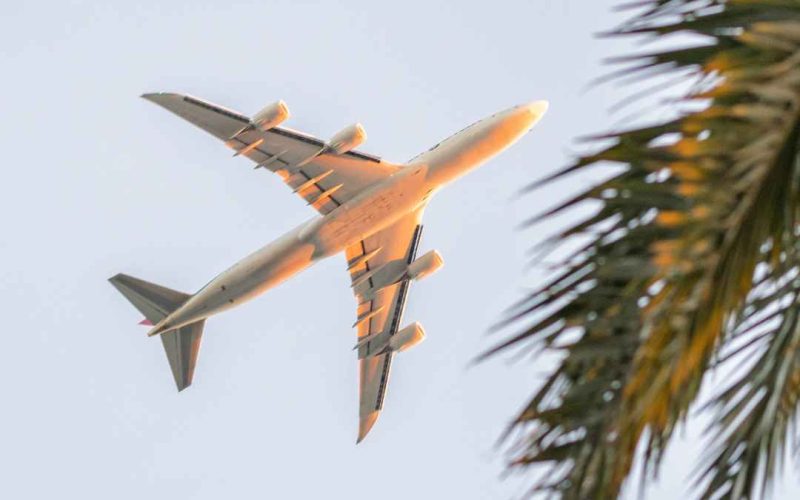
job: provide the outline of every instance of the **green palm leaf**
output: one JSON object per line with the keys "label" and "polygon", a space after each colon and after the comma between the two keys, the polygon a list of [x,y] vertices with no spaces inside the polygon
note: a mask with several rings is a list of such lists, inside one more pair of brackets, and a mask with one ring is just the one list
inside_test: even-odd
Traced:
{"label": "green palm leaf", "polygon": [[[717,439],[702,476],[708,485],[706,493],[749,498],[755,490],[755,470],[762,466],[771,479],[800,396],[800,359],[796,360],[797,305],[778,307],[797,295],[782,282],[798,271],[797,228],[800,124],[800,0],[656,1],[638,2],[646,10],[616,33],[624,35],[690,33],[705,36],[711,43],[635,57],[630,76],[690,69],[699,82],[686,100],[701,109],[667,123],[605,136],[615,144],[579,161],[556,177],[610,162],[622,167],[622,172],[547,213],[558,213],[590,200],[601,205],[595,213],[557,236],[557,244],[580,239],[582,246],[563,260],[562,272],[517,306],[509,322],[534,322],[492,352],[526,341],[562,353],[564,358],[513,424],[521,433],[514,466],[548,462],[552,468],[538,488],[568,498],[615,498],[631,470],[637,447],[643,443],[645,471],[655,473],[666,444],[694,401],[715,358],[743,342],[760,360],[715,398]],[[758,404],[740,404],[757,396]],[[758,314],[773,314],[768,321]]]}
{"label": "green palm leaf", "polygon": [[[705,483],[705,496],[719,498],[752,498],[755,490],[765,491],[769,485],[767,481],[774,477],[784,456],[786,443],[791,437],[790,427],[794,427],[800,387],[800,278],[797,255],[786,256],[774,269],[765,270],[763,279],[752,291],[746,307],[740,312],[723,362],[746,365],[741,375],[728,384],[708,405],[715,410],[712,445],[705,457],[706,468],[701,472],[700,483]],[[760,474],[762,484],[756,484]]]}

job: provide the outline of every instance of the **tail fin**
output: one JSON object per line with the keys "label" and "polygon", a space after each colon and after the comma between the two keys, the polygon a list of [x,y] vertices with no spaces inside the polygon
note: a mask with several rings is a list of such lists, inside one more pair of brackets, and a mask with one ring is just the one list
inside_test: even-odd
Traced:
{"label": "tail fin", "polygon": [[[179,292],[120,273],[109,279],[110,283],[122,293],[145,317],[149,322],[156,324],[175,310],[188,300],[190,295]],[[181,391],[191,384],[198,354],[204,326],[204,319],[186,326],[160,335],[178,390]]]}

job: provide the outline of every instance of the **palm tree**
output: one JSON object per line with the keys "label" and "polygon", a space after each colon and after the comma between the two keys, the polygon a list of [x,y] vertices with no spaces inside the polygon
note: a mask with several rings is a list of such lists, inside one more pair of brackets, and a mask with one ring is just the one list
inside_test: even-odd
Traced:
{"label": "palm tree", "polygon": [[543,183],[611,162],[621,168],[617,174],[539,217],[549,217],[591,200],[600,208],[547,243],[572,246],[560,256],[560,270],[543,286],[517,304],[507,322],[519,330],[494,350],[536,347],[560,354],[560,362],[513,421],[512,469],[545,464],[534,491],[568,499],[617,498],[637,458],[648,477],[657,473],[666,445],[697,403],[702,384],[712,372],[724,375],[701,410],[712,416],[705,456],[699,458],[694,488],[705,498],[751,498],[767,490],[782,466],[789,440],[794,437],[800,391],[800,140],[800,0],[642,0],[634,3],[639,13],[614,34],[663,37],[678,33],[698,34],[704,40],[688,48],[661,51],[628,59],[625,75],[644,76],[691,72],[697,81],[684,100],[696,109],[668,122],[602,137],[613,144],[583,158]]}

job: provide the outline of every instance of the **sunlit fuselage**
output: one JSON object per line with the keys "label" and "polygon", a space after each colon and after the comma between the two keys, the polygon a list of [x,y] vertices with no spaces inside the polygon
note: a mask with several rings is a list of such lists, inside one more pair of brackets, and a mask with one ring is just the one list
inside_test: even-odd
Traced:
{"label": "sunlit fuselage", "polygon": [[342,252],[346,248],[387,227],[405,215],[423,206],[436,190],[484,163],[510,146],[531,129],[548,108],[545,102],[537,102],[511,108],[474,123],[411,160],[407,165],[388,178],[368,188],[330,213],[315,218],[248,256],[216,277],[180,307],[154,327],[148,334],[154,335],[198,321],[252,299],[301,271],[320,259]]}

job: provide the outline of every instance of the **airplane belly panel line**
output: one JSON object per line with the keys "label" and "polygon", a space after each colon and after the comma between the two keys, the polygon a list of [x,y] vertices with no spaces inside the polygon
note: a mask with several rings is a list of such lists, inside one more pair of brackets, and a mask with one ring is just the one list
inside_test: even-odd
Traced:
{"label": "airplane belly panel line", "polygon": [[187,294],[120,273],[108,280],[145,318],[140,324],[153,326],[146,334],[160,337],[179,392],[192,384],[206,319],[253,299],[323,259],[344,253],[356,302],[355,327],[358,340],[355,348],[359,369],[359,422],[357,443],[365,439],[383,410],[394,354],[408,350],[423,341],[426,335],[419,322],[400,328],[411,282],[430,276],[444,264],[441,256],[435,249],[417,258],[422,229],[421,219],[430,196],[440,188],[490,160],[523,137],[545,114],[549,106],[544,100],[515,106],[473,123],[404,164],[395,164],[356,150],[367,138],[362,124],[348,125],[325,141],[282,125],[291,115],[284,101],[276,101],[250,117],[195,97],[173,93],[154,93],[141,96],[222,140],[238,156],[254,161],[256,170],[273,172],[318,215],[231,266],[193,294]]}

